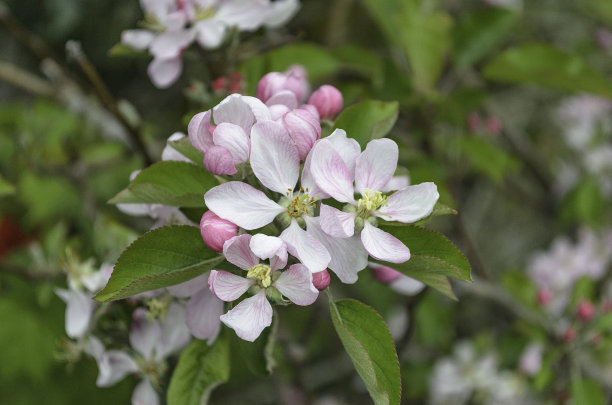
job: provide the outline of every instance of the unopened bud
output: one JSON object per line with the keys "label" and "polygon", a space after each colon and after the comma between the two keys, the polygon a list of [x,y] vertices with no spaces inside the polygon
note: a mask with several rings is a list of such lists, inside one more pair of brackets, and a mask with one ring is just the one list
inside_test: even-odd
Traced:
{"label": "unopened bud", "polygon": [[232,175],[237,173],[237,170],[234,164],[234,160],[229,150],[221,146],[214,146],[210,148],[204,156],[203,163],[204,167],[211,173],[217,175]]}
{"label": "unopened bud", "polygon": [[576,336],[576,330],[571,327],[569,327],[564,333],[562,337],[565,342],[570,342],[574,340]]}
{"label": "unopened bud", "polygon": [[328,85],[323,85],[310,96],[309,104],[314,105],[319,113],[320,119],[333,119],[339,114],[343,106],[343,97],[340,91],[335,87]]}
{"label": "unopened bud", "polygon": [[538,291],[537,300],[538,304],[545,306],[553,299],[552,294],[549,290],[545,289],[541,289],[543,290]]}
{"label": "unopened bud", "polygon": [[371,272],[375,279],[384,284],[390,284],[398,279],[403,275],[399,272],[387,266],[372,264],[370,264],[370,268]]}
{"label": "unopened bud", "polygon": [[304,161],[314,144],[321,136],[321,127],[318,119],[305,109],[298,108],[285,114],[282,120],[284,126],[298,148],[299,158]]}
{"label": "unopened bud", "polygon": [[306,72],[301,66],[293,66],[284,73],[276,72],[271,72],[262,77],[257,86],[257,97],[265,103],[275,94],[283,90],[287,90],[295,94],[297,101],[300,102],[304,100],[307,95],[310,86],[309,85]]}
{"label": "unopened bud", "polygon": [[238,226],[235,224],[219,217],[211,211],[206,211],[202,217],[200,223],[200,230],[204,243],[212,250],[218,252],[222,252],[224,243],[228,240],[237,235],[238,231]]}
{"label": "unopened bud", "polygon": [[586,300],[583,300],[578,303],[577,312],[576,310],[577,315],[581,320],[586,321],[590,319],[594,316],[595,312],[595,309],[593,305],[590,301]]}
{"label": "unopened bud", "polygon": [[471,132],[476,132],[480,126],[480,118],[477,112],[472,112],[468,117],[467,123],[468,129]]}
{"label": "unopened bud", "polygon": [[601,308],[604,313],[608,313],[609,312],[612,310],[612,302],[608,299],[604,299],[601,304]]}
{"label": "unopened bud", "polygon": [[315,287],[316,288],[320,291],[322,291],[328,287],[330,283],[330,276],[326,268],[325,270],[313,274],[312,277],[312,282]]}
{"label": "unopened bud", "polygon": [[487,132],[493,135],[497,135],[500,133],[501,129],[501,121],[496,117],[488,117],[486,121],[486,128]]}

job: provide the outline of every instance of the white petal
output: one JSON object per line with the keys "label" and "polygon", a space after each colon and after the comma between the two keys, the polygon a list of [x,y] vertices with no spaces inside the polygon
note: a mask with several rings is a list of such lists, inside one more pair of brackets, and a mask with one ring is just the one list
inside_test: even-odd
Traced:
{"label": "white petal", "polygon": [[342,158],[334,148],[332,144],[324,138],[315,144],[311,152],[312,156],[310,164],[310,172],[318,187],[338,201],[345,202],[354,203],[353,192],[353,181],[350,172]]}
{"label": "white petal", "polygon": [[185,346],[189,341],[191,336],[188,328],[186,322],[185,308],[176,303],[172,303],[169,307],[165,317],[165,321],[161,324],[161,338],[156,344],[156,358],[159,360],[167,358],[171,354],[176,352]]}
{"label": "white petal", "polygon": [[288,250],[290,254],[298,258],[310,271],[314,273],[325,270],[331,260],[331,256],[325,247],[315,238],[300,227],[295,219],[292,219],[290,226],[281,233],[280,238],[286,242],[288,246]]}
{"label": "white petal", "polygon": [[195,24],[196,38],[199,44],[206,49],[213,49],[219,47],[224,39],[227,28],[227,26],[224,22],[214,18],[209,18]]}
{"label": "white petal", "polygon": [[383,218],[406,223],[412,223],[430,215],[439,197],[436,184],[429,182],[411,186],[409,186],[392,194],[389,199],[387,206],[381,207],[379,211],[382,215],[377,215]]}
{"label": "white petal", "polygon": [[255,97],[249,96],[242,96],[242,101],[246,103],[250,107],[251,111],[255,118],[256,122],[262,121],[271,120],[271,115],[269,110],[267,106],[259,99]]}
{"label": "white petal", "polygon": [[368,254],[363,245],[358,234],[348,238],[335,238],[328,235],[321,229],[320,218],[306,217],[307,228],[307,232],[312,235],[320,242],[324,245],[330,254],[331,258],[328,268],[337,275],[341,282],[351,284],[356,282],[358,278],[358,272],[364,269],[367,265]]}
{"label": "white petal", "polygon": [[285,24],[296,14],[300,7],[300,4],[298,0],[279,0],[281,1],[276,1],[271,4],[272,8],[268,14],[264,22],[266,26],[273,28],[279,27]]}
{"label": "white petal", "polygon": [[179,298],[185,298],[193,296],[194,294],[203,289],[207,289],[207,283],[209,272],[206,272],[192,279],[179,284],[173,286],[167,287],[168,292],[173,296]]}
{"label": "white petal", "polygon": [[183,49],[189,45],[193,39],[193,32],[190,30],[179,30],[175,31],[167,31],[154,38],[150,45],[150,52],[155,58],[164,59],[171,59],[179,57]]}
{"label": "white petal", "polygon": [[223,247],[223,253],[228,261],[243,270],[247,270],[253,267],[259,263],[259,258],[251,251],[250,244],[252,236],[249,234],[244,234],[242,235],[236,236],[226,241]]}
{"label": "white petal", "polygon": [[214,146],[213,138],[210,132],[210,128],[211,110],[198,113],[191,119],[188,125],[188,135],[191,143],[195,148],[204,153],[211,147]]}
{"label": "white petal", "polygon": [[369,142],[364,152],[357,159],[355,170],[355,184],[358,191],[362,194],[366,188],[375,191],[379,191],[383,189],[393,176],[397,167],[398,155],[398,147],[396,143],[389,139],[384,138],[375,140]]}
{"label": "white petal", "polygon": [[283,195],[295,187],[299,176],[299,158],[298,149],[284,127],[280,124],[273,121],[261,121],[254,125],[251,132],[251,152],[250,163],[254,173],[264,186]]}
{"label": "white petal", "polygon": [[133,30],[126,30],[121,33],[121,42],[125,45],[136,50],[140,50],[141,51],[147,49],[155,37],[155,35],[152,31],[140,29],[135,29]]}
{"label": "white petal", "polygon": [[384,192],[388,192],[400,190],[410,185],[410,177],[407,175],[399,175],[391,178],[391,180],[387,183],[383,189],[378,190]]}
{"label": "white petal", "polygon": [[333,207],[321,203],[320,212],[320,220],[321,226],[324,232],[331,236],[339,238],[346,238],[354,235],[355,214],[341,211]]}
{"label": "white petal", "polygon": [[116,204],[117,209],[122,212],[128,215],[133,216],[141,216],[148,215],[150,211],[149,204],[121,203],[123,204]]}
{"label": "white petal", "polygon": [[245,229],[250,230],[256,229],[264,226],[273,221],[276,216],[286,209],[269,199],[263,192],[245,183],[233,181],[225,183],[215,187],[208,191],[204,197],[206,206],[218,216],[231,222]]}
{"label": "white petal", "polygon": [[66,334],[70,337],[76,339],[81,337],[87,332],[96,302],[92,300],[89,296],[80,291],[58,290],[54,291],[66,302],[65,323]]}
{"label": "white petal", "polygon": [[170,136],[167,141],[166,145],[162,151],[161,158],[162,161],[183,161],[189,163],[193,163],[191,159],[188,158],[178,151],[169,143],[177,141],[185,138],[184,133],[176,132]]}
{"label": "white petal", "polygon": [[130,344],[136,351],[146,359],[153,359],[153,351],[157,342],[161,339],[161,327],[158,321],[154,319],[150,321],[147,315],[147,311],[143,308],[138,308],[133,312],[132,317],[133,319],[129,336]]}
{"label": "white petal", "polygon": [[265,1],[241,0],[226,0],[221,2],[219,8],[215,17],[224,22],[228,25],[238,27],[239,29],[248,31],[257,29],[263,22],[270,10],[270,3]]}
{"label": "white petal", "polygon": [[224,311],[224,303],[220,300],[207,288],[205,288],[192,297],[188,303],[186,309],[186,323],[192,335],[199,339],[209,339],[209,344],[216,338],[220,330],[221,323],[220,318]]}
{"label": "white petal", "polygon": [[274,284],[280,293],[294,303],[298,305],[304,306],[312,304],[318,298],[318,291],[312,283],[312,274],[307,267],[301,264],[294,264],[287,270],[282,272],[280,276]]}
{"label": "white petal", "polygon": [[324,192],[315,182],[311,172],[311,163],[313,154],[314,146],[308,154],[304,162],[300,182],[301,187],[308,191],[308,194],[312,197],[322,200],[330,197],[330,195]]}
{"label": "white petal", "polygon": [[177,80],[181,73],[182,69],[182,61],[179,56],[178,58],[168,59],[162,59],[156,58],[152,60],[148,67],[148,74],[155,86],[159,88],[167,88]]}
{"label": "white petal", "polygon": [[398,279],[389,284],[390,288],[399,293],[406,295],[412,296],[417,294],[425,288],[425,284],[419,281],[409,277],[405,275],[401,275]]}
{"label": "white petal", "polygon": [[269,106],[279,105],[283,105],[287,107],[292,110],[298,107],[298,101],[296,95],[292,91],[286,90],[282,90],[275,93],[266,101],[266,105]]}
{"label": "white petal", "polygon": [[326,140],[330,142],[341,157],[345,163],[351,174],[351,178],[354,178],[356,161],[361,153],[361,148],[358,142],[352,138],[348,138],[345,131],[341,129],[336,129],[332,134],[325,138]]}
{"label": "white petal", "polygon": [[98,364],[99,372],[96,383],[97,387],[108,387],[123,379],[128,374],[137,372],[139,369],[134,360],[125,352],[117,350],[111,350],[103,353],[98,360]]}
{"label": "white petal", "polygon": [[286,246],[283,240],[277,237],[260,234],[256,234],[251,238],[250,243],[250,248],[253,253],[262,260],[266,260],[278,254],[279,250],[286,250]]}
{"label": "white petal", "polygon": [[252,126],[255,122],[255,117],[250,106],[244,101],[242,96],[238,94],[233,94],[228,96],[213,108],[213,117],[216,125],[225,122],[231,123],[242,127],[245,133],[249,134]]}
{"label": "white petal", "polygon": [[270,326],[272,321],[273,312],[272,308],[265,295],[265,290],[262,290],[254,296],[244,300],[231,310],[220,317],[221,321],[229,327],[235,330],[236,334],[242,339],[253,342],[260,335],[264,328]]}
{"label": "white petal", "polygon": [[371,256],[379,260],[382,260],[394,263],[402,263],[410,259],[410,250],[401,241],[392,235],[377,228],[372,225],[367,221],[365,222],[364,228],[361,233],[361,240],[365,248]]}
{"label": "white petal", "polygon": [[224,271],[220,271],[212,270],[209,279],[209,283],[210,291],[218,298],[224,301],[229,302],[236,300],[246,292],[255,282],[255,281]]}
{"label": "white petal", "polygon": [[105,349],[102,343],[99,339],[92,335],[89,338],[84,349],[86,353],[90,354],[96,361],[100,360],[105,351]]}
{"label": "white petal", "polygon": [[233,158],[233,164],[241,164],[245,162],[249,159],[250,149],[250,139],[241,127],[230,123],[222,123],[217,125],[213,133],[213,140],[216,145],[222,146],[229,150]]}
{"label": "white petal", "polygon": [[157,393],[148,379],[149,378],[145,378],[136,386],[133,392],[132,397],[132,405],[159,405],[159,398]]}

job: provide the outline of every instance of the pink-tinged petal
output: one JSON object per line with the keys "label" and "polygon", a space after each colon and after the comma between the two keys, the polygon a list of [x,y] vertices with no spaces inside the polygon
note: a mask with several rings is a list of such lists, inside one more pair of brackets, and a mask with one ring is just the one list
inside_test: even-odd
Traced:
{"label": "pink-tinged petal", "polygon": [[412,186],[408,186],[405,188],[396,192],[390,196],[387,206],[383,206],[379,211],[381,218],[407,223],[412,223],[430,215],[439,197],[437,187],[434,183],[428,182]]}
{"label": "pink-tinged petal", "polygon": [[178,58],[168,59],[164,59],[156,58],[149,64],[147,72],[154,85],[159,88],[167,88],[177,80],[181,73],[182,69],[182,61],[179,56]]}
{"label": "pink-tinged petal", "polygon": [[332,119],[336,117],[342,109],[343,105],[343,98],[341,92],[333,86],[327,85],[323,85],[313,93],[309,99],[309,104],[314,105],[317,109],[319,114],[322,119]]}
{"label": "pink-tinged petal", "polygon": [[207,288],[205,288],[192,297],[188,303],[186,309],[186,324],[192,335],[199,339],[209,339],[209,343],[215,340],[220,330],[221,323],[220,318],[224,311],[224,303],[220,300]]}
{"label": "pink-tinged petal", "polygon": [[358,142],[352,138],[348,138],[345,131],[341,129],[336,129],[332,134],[325,138],[326,140],[330,142],[341,157],[345,163],[351,175],[351,178],[354,178],[356,161],[361,153],[361,148]]}
{"label": "pink-tinged petal", "polygon": [[245,340],[253,342],[259,337],[263,329],[271,325],[273,313],[272,308],[265,295],[265,290],[262,290],[254,296],[244,300],[231,310],[220,317],[221,321],[226,325],[234,330],[239,337]]}
{"label": "pink-tinged petal", "polygon": [[137,372],[139,369],[134,360],[125,352],[117,350],[111,350],[103,353],[98,360],[98,366],[99,372],[96,383],[97,387],[107,387],[112,385],[123,379],[128,374]]}
{"label": "pink-tinged petal", "polygon": [[189,46],[192,41],[194,36],[192,30],[179,30],[175,31],[168,31],[156,36],[151,43],[149,49],[154,58],[165,59],[171,59],[179,57],[183,49]]}
{"label": "pink-tinged petal", "polygon": [[250,108],[256,122],[263,121],[271,120],[271,117],[269,109],[261,100],[255,97],[249,96],[242,96],[242,101],[246,103]]}
{"label": "pink-tinged petal", "polygon": [[173,286],[167,287],[168,292],[173,296],[179,298],[184,298],[191,297],[199,291],[203,289],[207,289],[207,283],[209,272],[205,272],[199,276],[187,281]]}
{"label": "pink-tinged petal", "polygon": [[311,164],[314,147],[313,147],[307,156],[305,160],[301,175],[300,182],[301,187],[308,191],[308,194],[312,197],[322,200],[330,197],[330,195],[321,190],[319,186],[315,182],[311,172]]}
{"label": "pink-tinged petal", "polygon": [[318,120],[320,120],[320,117],[317,109],[314,105],[308,104],[304,104],[299,107],[301,109],[303,109],[309,112]]}
{"label": "pink-tinged petal", "polygon": [[65,324],[66,334],[73,339],[77,339],[83,336],[88,330],[90,322],[96,303],[88,296],[82,292],[78,291],[56,289],[55,292],[67,304],[65,314]]}
{"label": "pink-tinged petal", "polygon": [[279,251],[281,252],[284,250],[286,253],[286,246],[282,239],[277,237],[260,234],[256,234],[251,238],[250,243],[250,249],[259,259],[266,260],[279,255]]}
{"label": "pink-tinged petal", "polygon": [[219,7],[214,18],[224,22],[231,27],[236,27],[243,31],[251,31],[256,29],[261,26],[265,18],[268,14],[270,10],[270,6],[269,2],[265,1],[239,0],[226,0],[219,3]]}
{"label": "pink-tinged petal", "polygon": [[200,229],[203,240],[207,247],[216,252],[222,252],[225,242],[233,237],[238,235],[239,227],[235,224],[219,217],[211,211],[206,211],[203,215],[200,222]]}
{"label": "pink-tinged petal", "polygon": [[219,47],[223,41],[227,30],[227,25],[222,21],[212,18],[197,22],[194,26],[196,33],[196,39],[201,46],[206,49],[213,49]]}
{"label": "pink-tinged petal", "polygon": [[398,147],[396,143],[389,139],[384,138],[375,140],[369,142],[364,152],[358,157],[355,168],[355,186],[362,195],[365,189],[369,189],[373,191],[379,191],[383,189],[393,176],[397,167],[398,155]]}
{"label": "pink-tinged petal", "polygon": [[284,115],[290,111],[291,111],[287,106],[280,104],[270,105],[269,109],[271,116],[271,120],[276,121],[280,120]]}
{"label": "pink-tinged petal", "polygon": [[255,122],[255,117],[250,106],[243,100],[243,96],[237,94],[233,94],[228,96],[213,108],[213,116],[215,124],[218,125],[224,122],[231,123],[242,127],[246,134],[250,133],[251,128]]}
{"label": "pink-tinged petal", "polygon": [[230,123],[222,123],[217,125],[213,134],[213,139],[214,143],[227,149],[232,155],[234,164],[241,164],[245,162],[249,159],[250,149],[250,139],[241,127]]}
{"label": "pink-tinged petal", "polygon": [[273,121],[261,121],[254,125],[251,132],[251,152],[250,163],[254,173],[264,186],[283,195],[295,187],[299,176],[299,160],[298,149],[284,127],[280,124]]}
{"label": "pink-tinged petal", "polygon": [[222,146],[214,146],[210,148],[204,156],[203,163],[204,167],[211,173],[217,175],[233,175],[237,173],[237,170],[234,163],[234,158],[229,150]]}
{"label": "pink-tinged petal", "polygon": [[326,269],[332,258],[324,245],[300,227],[295,219],[292,219],[290,226],[281,233],[280,238],[288,244],[287,249],[290,254],[298,258],[311,272],[315,273]]}
{"label": "pink-tinged petal", "polygon": [[393,263],[402,263],[410,259],[410,250],[401,241],[392,235],[377,228],[372,225],[367,221],[365,221],[364,228],[361,233],[361,240],[365,248],[371,256],[379,260],[387,261]]}
{"label": "pink-tinged petal", "polygon": [[280,0],[271,3],[271,9],[268,13],[265,19],[264,24],[271,28],[276,28],[281,26],[285,24],[296,14],[300,7],[300,4],[298,0]]}
{"label": "pink-tinged petal", "polygon": [[410,177],[407,175],[399,175],[391,178],[391,180],[379,191],[384,192],[388,192],[400,190],[410,185]]}
{"label": "pink-tinged petal", "polygon": [[251,250],[250,243],[252,236],[248,234],[244,234],[232,238],[225,243],[223,249],[223,253],[228,261],[243,270],[247,270],[253,267],[259,263],[259,259]]}
{"label": "pink-tinged petal", "polygon": [[255,284],[254,280],[244,278],[228,272],[212,270],[208,281],[210,290],[216,297],[224,301],[229,302],[236,300],[246,292],[251,286]]}
{"label": "pink-tinged petal", "polygon": [[266,105],[270,107],[274,105],[283,105],[287,107],[291,110],[297,108],[298,104],[297,98],[295,94],[291,91],[287,90],[282,90],[275,93],[266,101]]}
{"label": "pink-tinged petal", "polygon": [[368,254],[363,245],[358,235],[348,238],[335,238],[328,235],[322,230],[319,217],[306,217],[307,231],[310,234],[323,244],[331,255],[331,259],[328,268],[334,272],[343,283],[351,284],[356,282],[358,278],[358,272],[364,269],[367,265]]}
{"label": "pink-tinged petal", "polygon": [[425,284],[419,281],[402,274],[399,278],[390,284],[389,283],[389,287],[395,291],[401,294],[411,296],[417,294],[425,288]]}
{"label": "pink-tinged petal", "polygon": [[207,111],[198,113],[191,119],[188,125],[188,133],[189,139],[192,145],[201,152],[206,153],[208,149],[214,145],[213,139],[210,131],[211,123],[210,125],[211,111]]}
{"label": "pink-tinged petal", "polygon": [[341,211],[333,207],[321,203],[320,212],[321,225],[324,232],[331,236],[339,238],[345,238],[353,236],[355,220],[356,215],[353,213],[349,213]]}
{"label": "pink-tinged petal", "polygon": [[294,303],[298,305],[305,306],[312,304],[317,299],[319,291],[314,286],[312,282],[312,274],[307,267],[301,264],[294,264],[287,270],[282,272],[280,276],[274,284],[280,293]]}
{"label": "pink-tinged petal", "polygon": [[[163,22],[168,32],[174,32],[182,30],[187,21],[187,17],[186,13],[182,10],[178,10],[167,14],[166,18]],[[192,36],[193,38],[193,33]]]}
{"label": "pink-tinged petal", "polygon": [[193,163],[191,160],[179,152],[172,146],[167,143],[178,141],[186,137],[184,134],[179,132],[174,132],[168,139],[166,145],[162,151],[161,158],[162,161],[183,161],[189,163]]}
{"label": "pink-tinged petal", "polygon": [[135,29],[133,30],[126,30],[121,33],[121,43],[127,46],[136,50],[142,51],[148,48],[151,43],[155,37],[155,35],[152,31],[140,29]]}
{"label": "pink-tinged petal", "polygon": [[310,163],[310,172],[318,187],[338,201],[343,202],[354,203],[353,190],[353,181],[350,172],[342,158],[329,141],[323,138],[313,146],[312,153],[312,159]]}
{"label": "pink-tinged petal", "polygon": [[132,315],[132,323],[129,336],[130,344],[136,351],[146,359],[152,359],[154,349],[157,343],[161,338],[162,333],[160,323],[156,320],[150,320],[147,315],[147,311],[143,308],[137,308]]}
{"label": "pink-tinged petal", "polygon": [[98,363],[105,351],[105,349],[102,343],[99,339],[92,335],[89,338],[84,349],[86,353],[90,354]]}
{"label": "pink-tinged petal", "polygon": [[249,230],[257,229],[266,225],[273,221],[276,216],[286,209],[269,199],[263,192],[245,183],[239,182],[228,182],[213,188],[206,193],[204,197],[206,206],[217,215],[222,218],[232,222],[242,228]]}
{"label": "pink-tinged petal", "polygon": [[312,148],[315,142],[321,138],[321,127],[318,119],[306,109],[299,108],[287,113],[281,121],[296,145],[298,150],[300,160],[305,160]]}
{"label": "pink-tinged petal", "polygon": [[186,319],[185,308],[176,303],[172,303],[169,307],[164,321],[161,325],[161,337],[156,343],[155,350],[157,359],[164,359],[186,346],[189,341],[191,336],[188,328],[186,324]]}
{"label": "pink-tinged petal", "polygon": [[157,393],[148,378],[145,378],[136,386],[133,392],[131,400],[133,405],[159,405],[159,398]]}
{"label": "pink-tinged petal", "polygon": [[380,282],[384,284],[389,284],[399,279],[403,274],[394,269],[390,267],[375,263],[369,263],[369,267],[374,278]]}

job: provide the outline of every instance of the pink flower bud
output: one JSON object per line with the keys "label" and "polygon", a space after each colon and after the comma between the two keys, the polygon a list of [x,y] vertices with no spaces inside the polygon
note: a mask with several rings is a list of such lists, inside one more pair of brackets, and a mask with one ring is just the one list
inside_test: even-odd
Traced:
{"label": "pink flower bud", "polygon": [[232,175],[237,173],[232,156],[229,150],[221,146],[211,146],[204,156],[203,163],[205,168],[211,173],[217,175]]}
{"label": "pink flower bud", "polygon": [[553,297],[551,292],[545,288],[538,291],[537,300],[538,304],[545,306],[551,301]]}
{"label": "pink flower bud", "polygon": [[604,313],[607,313],[611,311],[612,309],[612,301],[611,301],[608,299],[604,299],[601,304],[601,308]]}
{"label": "pink flower bud", "polygon": [[320,120],[320,116],[318,111],[316,107],[314,105],[310,104],[304,104],[299,107],[301,109],[303,109],[309,112],[315,117],[318,119],[316,120]]}
{"label": "pink flower bud", "polygon": [[201,218],[200,227],[201,234],[204,242],[211,250],[218,252],[222,252],[224,243],[228,240],[237,235],[238,231],[238,226],[231,222],[223,219],[219,217],[211,211],[206,211]]}
{"label": "pink flower bud", "polygon": [[228,86],[227,79],[224,77],[218,77],[218,78],[212,81],[211,84],[211,89],[216,93],[221,93],[226,91],[227,89],[227,84]]}
{"label": "pink flower bud", "polygon": [[403,275],[399,272],[389,267],[380,265],[370,265],[371,272],[375,279],[384,284],[390,284],[398,279]]}
{"label": "pink flower bud", "polygon": [[590,319],[594,316],[595,312],[595,308],[591,302],[587,300],[582,300],[578,303],[577,312],[576,310],[577,315],[581,320],[586,321]]}
{"label": "pink flower bud", "polygon": [[298,108],[285,114],[282,120],[284,126],[297,146],[300,159],[304,161],[314,144],[321,136],[321,127],[318,119],[305,109]]}
{"label": "pink flower bud", "polygon": [[293,66],[284,73],[276,72],[271,72],[263,76],[260,80],[257,87],[257,97],[265,103],[276,93],[285,90],[287,90],[295,94],[297,101],[300,102],[304,100],[309,90],[309,85],[306,72],[301,66]]}
{"label": "pink flower bud", "polygon": [[488,117],[486,121],[486,126],[487,132],[488,132],[493,135],[498,135],[502,129],[500,120],[496,117]]}
{"label": "pink flower bud", "polygon": [[314,286],[320,291],[322,291],[328,287],[330,283],[330,276],[326,268],[325,270],[315,273],[312,275],[313,279],[312,281]]}
{"label": "pink flower bud", "polygon": [[571,327],[569,327],[564,333],[562,337],[562,339],[566,342],[570,342],[574,340],[576,336],[576,330]]}
{"label": "pink flower bud", "polygon": [[477,112],[472,112],[468,117],[467,125],[470,132],[476,132],[480,126],[480,118]]}
{"label": "pink flower bud", "polygon": [[342,109],[343,105],[343,97],[340,91],[335,87],[328,85],[323,85],[310,96],[309,104],[314,105],[319,113],[320,119],[332,119],[336,117]]}

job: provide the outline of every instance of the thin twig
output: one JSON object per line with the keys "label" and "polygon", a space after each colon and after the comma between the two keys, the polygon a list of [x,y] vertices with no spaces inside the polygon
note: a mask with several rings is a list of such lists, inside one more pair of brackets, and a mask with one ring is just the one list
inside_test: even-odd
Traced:
{"label": "thin twig", "polygon": [[0,80],[4,81],[12,85],[23,89],[33,94],[58,100],[58,95],[56,89],[47,81],[12,64],[4,62],[0,62]]}

